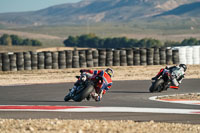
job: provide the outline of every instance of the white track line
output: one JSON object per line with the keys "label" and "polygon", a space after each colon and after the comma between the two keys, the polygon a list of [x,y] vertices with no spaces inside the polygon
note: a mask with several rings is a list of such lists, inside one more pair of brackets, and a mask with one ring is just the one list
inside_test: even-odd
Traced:
{"label": "white track line", "polygon": [[[62,106],[67,108],[65,109],[42,109],[40,108],[43,107],[47,107],[45,106],[38,106],[40,109],[34,108],[36,109],[24,109],[26,108],[20,109],[13,108],[7,109],[2,109],[1,106],[8,107],[10,106],[8,105],[0,105],[0,111],[38,111],[57,112],[91,112],[108,113],[108,112],[115,113],[159,113],[176,114],[200,114],[200,108],[199,110],[191,109],[176,109],[168,108],[170,109],[158,108],[145,108],[127,107],[102,107],[78,106],[74,108],[69,108],[72,106]],[[30,107],[30,105],[23,105],[23,106]],[[56,106],[51,106],[54,107],[58,107]],[[18,106],[21,107],[23,107],[22,106]]]}
{"label": "white track line", "polygon": [[[176,103],[183,104],[198,105],[200,105],[200,101],[198,100],[194,100],[180,99],[166,99],[168,98],[162,99],[162,97],[175,96],[177,95],[175,94],[173,95],[169,95],[155,96],[149,98],[149,100],[157,101],[162,102]],[[177,94],[180,95],[186,95],[184,94]],[[198,92],[197,94],[199,94]]]}

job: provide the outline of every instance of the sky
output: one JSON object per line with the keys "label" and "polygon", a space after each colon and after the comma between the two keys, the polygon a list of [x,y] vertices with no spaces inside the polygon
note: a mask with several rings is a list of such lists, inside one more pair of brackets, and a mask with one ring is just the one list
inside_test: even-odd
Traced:
{"label": "sky", "polygon": [[73,3],[81,1],[82,0],[0,0],[0,13],[13,12],[29,11],[33,11],[49,7],[50,6],[66,3]]}

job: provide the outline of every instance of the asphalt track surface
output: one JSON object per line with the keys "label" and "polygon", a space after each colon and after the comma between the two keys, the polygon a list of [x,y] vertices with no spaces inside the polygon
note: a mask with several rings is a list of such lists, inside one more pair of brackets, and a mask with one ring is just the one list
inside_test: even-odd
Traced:
{"label": "asphalt track surface", "polygon": [[[151,81],[143,80],[145,81],[113,81],[113,87],[107,93],[100,102],[91,101],[73,102],[75,101],[64,102],[63,97],[68,93],[68,89],[72,87],[74,83],[43,84],[27,85],[4,86],[0,86],[0,105],[36,105],[71,106],[84,106],[107,107],[131,107],[144,108],[183,109],[195,109],[199,110],[200,106],[196,105],[192,105],[172,103],[153,101],[149,100],[149,97],[155,96],[177,94],[191,93],[200,92],[200,79],[185,79],[181,85],[179,90],[170,89],[167,91],[159,93],[149,93],[149,86],[151,85]],[[144,121],[148,121],[153,120],[159,122],[174,122],[185,123],[200,124],[200,114],[193,114],[159,113],[142,113],[140,112],[136,113],[121,112],[109,113],[101,112],[103,113],[87,112],[80,113],[76,112],[45,112],[23,111],[0,111],[0,118],[28,119],[30,118],[34,119],[43,118],[73,119],[90,119],[113,120],[125,120]]]}

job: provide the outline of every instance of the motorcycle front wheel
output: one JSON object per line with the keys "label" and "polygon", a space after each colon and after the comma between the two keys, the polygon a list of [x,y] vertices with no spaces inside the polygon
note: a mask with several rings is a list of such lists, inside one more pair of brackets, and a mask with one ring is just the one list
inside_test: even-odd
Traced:
{"label": "motorcycle front wheel", "polygon": [[161,79],[159,79],[153,83],[149,90],[151,92],[159,92],[163,91],[164,87],[163,89],[164,85],[163,87],[164,81],[161,77]]}
{"label": "motorcycle front wheel", "polygon": [[70,93],[69,93],[64,97],[64,101],[66,101],[66,102],[70,100],[71,98]]}
{"label": "motorcycle front wheel", "polygon": [[92,91],[93,93],[94,88],[92,84],[88,84],[85,88],[73,97],[73,100],[77,102],[80,102],[87,97],[88,97],[88,94],[89,96]]}

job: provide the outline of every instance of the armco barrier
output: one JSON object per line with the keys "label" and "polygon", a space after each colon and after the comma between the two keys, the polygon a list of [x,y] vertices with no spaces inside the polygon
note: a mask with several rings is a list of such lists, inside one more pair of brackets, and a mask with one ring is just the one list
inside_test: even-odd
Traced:
{"label": "armco barrier", "polygon": [[[187,55],[184,53],[179,54],[179,49],[173,49],[175,50],[163,48],[130,48],[126,49],[97,49],[93,50],[91,49],[83,50],[79,50],[70,51],[72,50],[63,51],[49,52],[51,51],[39,52],[28,52],[6,53],[0,53],[0,71],[14,71],[27,70],[48,69],[54,69],[77,68],[94,67],[109,66],[122,66],[145,65],[164,65],[179,64],[179,56],[180,54],[183,59],[182,55]],[[195,54],[195,60],[197,58]],[[191,48],[190,51],[191,53]]]}

